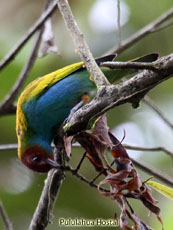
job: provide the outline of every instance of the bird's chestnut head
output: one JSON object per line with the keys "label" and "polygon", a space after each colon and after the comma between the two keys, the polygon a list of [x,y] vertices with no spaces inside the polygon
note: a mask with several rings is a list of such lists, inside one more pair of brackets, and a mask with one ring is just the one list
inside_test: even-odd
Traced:
{"label": "bird's chestnut head", "polygon": [[21,156],[21,159],[22,163],[30,169],[36,172],[41,173],[46,173],[52,168],[59,168],[58,162],[57,164],[53,159],[53,154],[49,153],[39,146],[31,146],[27,148]]}

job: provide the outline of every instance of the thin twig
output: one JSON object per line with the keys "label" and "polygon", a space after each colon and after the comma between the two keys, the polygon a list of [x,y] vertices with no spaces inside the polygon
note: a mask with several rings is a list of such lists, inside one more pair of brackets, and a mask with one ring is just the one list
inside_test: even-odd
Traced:
{"label": "thin twig", "polygon": [[143,69],[142,70],[146,69],[154,71],[158,71],[158,65],[157,67],[153,61],[153,63],[141,62],[103,62],[99,64],[101,66],[108,67],[112,69],[134,69],[139,70]]}
{"label": "thin twig", "polygon": [[38,37],[37,37],[34,45],[29,58],[26,64],[20,74],[18,79],[13,87],[11,91],[4,100],[0,106],[0,111],[5,109],[6,110],[7,110],[9,106],[13,103],[17,96],[19,91],[23,85],[26,79],[34,64],[37,57],[38,52],[40,45],[42,35],[43,31],[43,27],[42,27],[39,32]]}
{"label": "thin twig", "polygon": [[6,230],[13,230],[13,226],[11,221],[10,221],[8,216],[5,210],[4,209],[2,202],[0,200],[0,216],[1,216]]}
{"label": "thin twig", "polygon": [[102,174],[103,176],[103,174],[105,170],[106,169],[102,169],[91,181],[90,179],[90,184],[93,184]]}
{"label": "thin twig", "polygon": [[77,50],[81,58],[84,62],[87,69],[93,78],[95,83],[97,86],[98,87],[107,85],[111,85],[110,84],[96,63],[95,59],[94,59],[84,38],[84,36],[81,32],[74,17],[72,13],[69,5],[67,0],[57,0],[57,4],[61,14],[64,20],[66,26],[71,36]]}
{"label": "thin twig", "polygon": [[[131,159],[135,165],[143,170],[149,174],[151,174],[165,183],[172,186],[173,185],[173,181],[168,177],[165,175],[164,177],[163,173],[159,173],[156,171],[145,165],[145,164],[133,159]],[[163,151],[167,153],[171,156],[173,155],[173,153],[166,149],[167,148],[161,147],[147,147],[133,146],[125,144],[123,146],[126,148],[134,150],[151,151]],[[73,175],[77,177],[84,182],[88,184],[92,187],[98,188],[96,187],[98,186],[94,184],[95,179],[90,181],[88,180],[84,177],[76,172],[76,170],[69,167],[69,166],[65,168],[65,171],[70,171]],[[12,150],[17,148],[17,146],[16,144],[13,144],[9,145],[0,145],[0,151],[3,150]],[[74,147],[81,147],[78,145]],[[98,177],[98,175],[100,176],[100,173],[96,176]],[[102,172],[101,173],[102,175]]]}
{"label": "thin twig", "polygon": [[144,147],[131,145],[125,144],[123,144],[124,147],[130,150],[143,151],[162,151],[169,155],[169,156],[173,158],[173,152],[172,152],[164,147],[160,146],[154,147]]}
{"label": "thin twig", "polygon": [[[44,24],[42,24],[39,30],[38,35],[36,39],[33,47],[29,58],[26,64],[21,72],[21,73],[18,78],[18,79],[15,84],[11,91],[7,96],[0,106],[0,111],[8,110],[8,109],[13,103],[17,96],[19,91],[23,85],[28,76],[28,75],[32,68],[35,62],[38,55],[39,48],[41,43],[42,36],[44,29]],[[46,2],[44,12],[46,11],[50,4],[51,4],[52,0],[46,0]]]}
{"label": "thin twig", "polygon": [[5,57],[1,62],[0,65],[0,70],[2,69],[14,59],[17,54],[25,44],[33,35],[36,31],[40,29],[40,28],[49,17],[53,14],[56,9],[56,1],[54,1],[52,5],[44,12],[36,22],[26,33],[22,38],[15,46]]}
{"label": "thin twig", "polygon": [[0,151],[5,151],[12,150],[16,150],[18,148],[18,144],[3,144],[5,145],[0,145]]}
{"label": "thin twig", "polygon": [[77,166],[75,170],[77,173],[79,171],[84,160],[86,156],[87,152],[85,152],[82,157]]}
{"label": "thin twig", "polygon": [[[104,168],[91,180],[90,183],[94,183],[100,176],[104,174],[105,171],[106,173],[107,168],[108,167]],[[113,162],[109,165],[112,166],[116,163],[115,162],[114,159]]]}
{"label": "thin twig", "polygon": [[[97,185],[93,183],[95,182],[91,180],[92,181],[90,181],[83,176],[81,175],[77,172],[75,171],[77,170],[73,169],[69,166],[68,165],[65,169],[64,167],[64,170],[69,172],[76,177],[90,186],[94,188],[97,188]],[[100,191],[107,192],[111,192],[109,190],[102,188],[100,188]]]}
{"label": "thin twig", "polygon": [[167,118],[166,117],[163,113],[152,101],[148,96],[145,96],[145,98],[143,100],[146,104],[154,110],[160,117],[172,130],[173,128],[173,123]]}
{"label": "thin twig", "polygon": [[[141,169],[147,173],[154,176],[156,178],[160,180],[164,183],[172,187],[173,185],[173,179],[162,172],[159,172],[151,168],[151,166],[147,166],[147,165],[136,160],[131,158],[132,162],[136,165],[135,166]],[[81,175],[74,169],[73,169],[69,166],[64,169],[66,171],[72,172],[70,173],[75,176],[79,179],[92,187],[97,188],[97,185],[95,184],[94,183],[95,180],[89,180],[85,178],[85,177]],[[99,189],[104,192],[111,192],[108,190],[103,188]],[[101,175],[99,174],[98,174],[99,176]]]}
{"label": "thin twig", "polygon": [[117,18],[118,32],[118,46],[122,45],[121,44],[121,26],[120,22],[121,16],[120,4],[120,0],[117,0],[117,12],[118,10]]}
{"label": "thin twig", "polygon": [[142,39],[149,34],[153,33],[158,31],[158,29],[160,30],[172,25],[172,23],[167,24],[163,25],[163,24],[171,18],[173,17],[173,8],[170,9],[155,20],[150,23],[132,35],[123,41],[121,42],[121,46],[117,46],[113,48],[109,51],[106,53],[115,53],[119,54],[121,53],[128,48],[135,44],[140,40]]}
{"label": "thin twig", "polygon": [[[131,150],[142,151],[162,151],[166,153],[170,156],[173,157],[173,152],[162,146],[149,147],[129,145],[127,144],[123,144],[124,147]],[[4,151],[15,150],[19,147],[18,146],[17,144],[3,144],[5,145],[0,145],[0,151]],[[80,147],[80,148],[82,147],[78,144],[73,144],[73,147]],[[52,148],[54,147],[52,144]]]}
{"label": "thin twig", "polygon": [[157,28],[154,29],[154,32],[158,32],[162,30],[167,28],[168,27],[172,26],[173,25],[173,21],[166,23],[162,25]]}
{"label": "thin twig", "polygon": [[154,176],[156,178],[160,180],[168,185],[172,187],[173,185],[173,179],[162,172],[159,172],[155,170],[150,166],[147,165],[140,161],[140,162],[136,160],[131,158],[132,162],[136,165],[135,166],[141,169],[147,173]]}

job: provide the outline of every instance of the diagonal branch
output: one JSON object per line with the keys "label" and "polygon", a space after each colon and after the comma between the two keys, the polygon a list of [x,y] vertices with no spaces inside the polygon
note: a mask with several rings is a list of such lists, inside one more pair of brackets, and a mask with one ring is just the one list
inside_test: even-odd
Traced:
{"label": "diagonal branch", "polygon": [[26,79],[34,64],[37,57],[38,52],[42,35],[43,30],[43,26],[39,32],[38,37],[37,37],[34,45],[29,58],[26,64],[20,74],[18,79],[13,87],[11,91],[4,100],[0,106],[0,111],[6,112],[5,111],[9,108],[16,98],[20,89],[23,85]]}
{"label": "diagonal branch", "polygon": [[[90,186],[94,188],[97,188],[97,184],[93,183],[95,182],[95,180],[91,180],[91,181],[87,179],[82,175],[78,173],[79,172],[75,170],[77,169],[73,169],[69,166],[68,166],[64,168],[64,171],[70,172],[72,175],[76,177],[83,182],[84,182]],[[100,190],[104,192],[107,192],[108,190],[104,188],[101,187]]]}
{"label": "diagonal branch", "polygon": [[25,44],[35,33],[35,32],[39,30],[40,28],[49,17],[55,12],[56,8],[56,1],[54,1],[52,5],[44,12],[36,22],[27,32],[21,39],[17,44],[5,57],[0,63],[0,70],[2,69],[14,59],[17,54]]}
{"label": "diagonal branch", "polygon": [[16,113],[17,106],[15,105],[17,104],[12,104],[8,106],[9,107],[3,108],[0,106],[0,116],[7,115],[11,114],[11,115]]}
{"label": "diagonal branch", "polygon": [[162,172],[159,172],[155,170],[150,166],[147,165],[140,161],[134,160],[136,159],[131,159],[132,161],[135,165],[136,166],[147,173],[154,176],[156,178],[162,181],[162,182],[167,184],[167,185],[172,187],[173,185],[173,181],[172,177],[167,176],[167,175]]}
{"label": "diagonal branch", "polygon": [[159,108],[154,104],[150,98],[146,96],[143,100],[146,104],[154,110],[160,117],[172,130],[173,128],[173,123],[170,122],[172,121],[167,120],[169,119],[165,117],[165,116]]}
{"label": "diagonal branch", "polygon": [[57,4],[61,14],[64,20],[66,26],[78,51],[81,58],[84,62],[87,69],[93,78],[95,83],[97,86],[98,87],[105,85],[110,85],[110,84],[100,69],[97,65],[95,59],[94,59],[84,38],[84,35],[81,33],[76,21],[72,13],[69,5],[67,0],[57,0]]}
{"label": "diagonal branch", "polygon": [[[61,169],[51,169],[48,174],[40,199],[37,206],[30,224],[29,230],[44,230],[50,222],[52,215],[51,215],[54,209],[55,204],[59,194],[62,183],[65,178],[65,174],[63,169],[59,168]],[[62,143],[62,140],[59,138],[56,142],[56,146],[54,149],[54,158],[57,163],[63,167],[63,161],[62,161],[64,153],[64,147]]]}
{"label": "diagonal branch", "polygon": [[[23,85],[36,60],[41,42],[42,38],[42,35],[44,31],[44,24],[40,26],[39,32],[33,47],[29,58],[26,64],[21,72],[18,79],[13,87],[11,91],[4,100],[0,106],[0,111],[3,111],[3,113],[9,109],[13,103],[17,96],[19,91]],[[44,12],[48,8],[52,1],[53,0],[46,0],[46,2]]]}
{"label": "diagonal branch", "polygon": [[1,201],[0,202],[0,215],[2,218],[5,228],[5,230],[13,230],[13,226],[11,221],[9,219],[3,207],[3,205]]}
{"label": "diagonal branch", "polygon": [[[122,41],[121,47],[117,47],[114,51],[118,53],[122,52],[123,51],[150,33],[163,29],[173,24],[172,23],[172,22],[168,23],[164,23],[167,22],[173,15],[173,8],[171,8],[171,9],[162,15],[157,19],[149,24],[126,40]],[[44,12],[37,22],[29,29],[27,33],[16,46],[5,58],[0,64],[0,70],[8,64],[17,54],[23,46],[28,40],[42,25],[47,19],[55,11],[56,7],[56,1],[54,1],[52,5],[48,8],[48,10]],[[4,105],[2,109],[2,106],[0,110],[0,115],[10,114],[14,114],[16,110],[16,105],[12,104],[8,104],[10,105],[5,108]],[[152,64],[150,68],[150,64],[145,68],[148,69],[155,69],[155,65],[153,68]],[[137,68],[142,68],[140,69],[144,68],[142,66],[140,67],[135,67]],[[13,91],[16,91],[15,87]],[[129,68],[127,67],[121,67],[124,68]],[[122,64],[123,66],[126,64]],[[100,84],[99,81],[98,84]],[[85,57],[87,60],[86,56]]]}
{"label": "diagonal branch", "polygon": [[173,8],[170,9],[155,20],[150,23],[132,35],[125,40],[121,42],[121,45],[116,46],[113,48],[108,52],[106,53],[115,53],[119,54],[121,53],[128,48],[135,44],[140,40],[144,38],[146,36],[150,34],[161,30],[168,27],[169,26],[173,25],[171,21],[171,23],[163,24],[167,21],[173,17]]}
{"label": "diagonal branch", "polygon": [[[149,166],[142,162],[141,164],[141,162],[134,159],[131,159],[135,166],[149,174],[151,177],[151,175],[160,180],[164,183],[172,187],[173,185],[173,179],[162,172],[159,172],[154,169],[150,166]],[[87,184],[92,187],[97,188],[97,184],[94,183],[95,181],[103,172],[100,173],[92,180],[91,181],[87,179],[82,175],[75,171],[77,170],[73,169],[69,166],[63,170],[71,172],[71,174]],[[103,188],[101,188],[102,191],[107,191]]]}
{"label": "diagonal branch", "polygon": [[54,169],[49,171],[48,176],[45,182],[44,188],[43,190],[38,204],[31,222],[29,229],[32,230],[42,230],[46,228],[50,221],[51,216],[50,216],[55,204],[61,185],[64,178],[64,174],[62,170],[54,170]]}
{"label": "diagonal branch", "polygon": [[[162,58],[156,62],[159,71],[144,71],[127,81],[115,86],[109,86],[109,84],[100,70],[97,66],[87,45],[82,34],[79,30],[66,0],[58,0],[57,3],[66,23],[67,26],[73,38],[79,53],[88,70],[91,74],[95,81],[97,86],[101,86],[105,85],[106,87],[99,90],[96,98],[90,103],[75,113],[69,122],[67,130],[68,134],[77,132],[86,127],[88,122],[94,117],[94,118],[100,115],[109,109],[118,105],[129,102],[135,104],[151,89],[170,77],[173,71],[173,55]],[[64,176],[63,170],[51,170],[48,175],[40,200],[30,225],[30,230],[45,229],[50,220],[50,214],[54,207]],[[26,42],[41,26],[46,20],[55,10],[56,3],[54,2],[50,8],[45,12],[24,38],[20,41],[12,52],[6,56],[4,60],[0,64],[0,69],[6,66],[16,55]],[[1,111],[7,106],[15,108],[12,104],[25,78],[33,64],[36,53],[32,53],[34,58],[31,57],[25,69],[22,77],[18,81],[9,97],[0,109]],[[129,44],[133,44],[143,36],[158,30],[159,26],[170,17],[173,17],[168,15],[160,21],[155,22],[155,26],[148,32],[142,33],[144,35],[138,34],[138,38]],[[84,178],[78,174],[76,170],[70,170],[72,174],[73,174],[82,180],[86,182]],[[143,167],[148,172],[147,167],[139,164],[139,167]],[[90,186],[96,187],[96,185],[89,182]],[[162,177],[165,182],[167,177]],[[155,174],[154,169],[150,173]],[[35,52],[37,52],[37,47],[35,47]],[[118,51],[122,53],[123,47],[122,49]],[[127,48],[127,46],[123,49]]]}
{"label": "diagonal branch", "polygon": [[120,83],[116,85],[109,86],[102,90],[99,90],[96,97],[89,103],[78,110],[68,122],[65,127],[65,130],[69,136],[80,131],[87,128],[87,125],[91,119],[93,119],[97,117],[114,107],[128,102],[132,103],[133,106],[138,106],[140,100],[144,97],[147,92],[162,82],[166,80],[172,76],[173,70],[173,54],[169,55],[161,58],[155,62],[159,70],[160,71],[153,71],[145,70],[136,75],[130,79],[126,81]]}

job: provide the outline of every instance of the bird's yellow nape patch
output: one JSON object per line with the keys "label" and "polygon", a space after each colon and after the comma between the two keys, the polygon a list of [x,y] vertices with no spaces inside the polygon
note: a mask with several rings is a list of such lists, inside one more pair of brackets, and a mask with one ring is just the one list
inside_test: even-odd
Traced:
{"label": "bird's yellow nape patch", "polygon": [[24,90],[19,99],[21,104],[24,104],[26,100],[27,101],[31,99],[36,96],[39,96],[43,92],[45,88],[47,89],[49,88],[57,82],[61,80],[67,76],[83,67],[84,62],[79,62],[74,64],[73,64],[60,69],[35,80],[36,81],[31,82],[25,90]]}

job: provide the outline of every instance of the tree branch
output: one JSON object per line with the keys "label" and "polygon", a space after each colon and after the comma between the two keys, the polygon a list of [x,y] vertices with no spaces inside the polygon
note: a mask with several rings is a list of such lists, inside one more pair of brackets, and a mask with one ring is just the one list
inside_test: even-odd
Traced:
{"label": "tree branch", "polygon": [[15,105],[17,104],[12,104],[8,106],[9,107],[3,108],[0,106],[0,116],[6,115],[10,115],[11,113],[11,115],[16,113],[17,106]]}
{"label": "tree branch", "polygon": [[[130,144],[123,144],[124,147],[130,150],[143,151],[160,151],[164,152],[169,155],[169,156],[173,158],[173,152],[162,146],[149,147],[129,145]],[[15,150],[19,147],[18,146],[17,144],[3,144],[5,145],[0,145],[0,151],[4,151]],[[80,147],[80,148],[82,147],[78,144],[73,144],[73,147]],[[53,146],[52,147],[53,149]]]}
{"label": "tree branch", "polygon": [[[172,158],[173,158],[173,152],[162,146],[146,147],[148,146],[140,146],[125,144],[122,143],[122,144],[126,149],[140,151],[160,151],[164,152]],[[0,151],[5,149],[6,151],[5,147],[7,146],[7,150],[8,149],[8,145],[4,145],[0,145]],[[77,143],[75,143],[74,142],[73,147],[81,148],[81,145]],[[11,147],[12,149],[13,144]],[[15,143],[14,146],[15,148]],[[10,146],[9,147],[10,149]]]}
{"label": "tree branch", "polygon": [[9,219],[3,207],[3,205],[1,201],[0,202],[0,214],[1,216],[6,230],[13,230],[13,226],[12,223]]}
{"label": "tree branch", "polygon": [[5,151],[12,150],[16,150],[18,148],[18,144],[3,144],[5,145],[0,145],[0,151]]}
{"label": "tree branch", "polygon": [[144,69],[156,71],[158,70],[157,64],[156,66],[154,62],[149,63],[147,62],[116,62],[110,61],[112,62],[108,61],[110,62],[106,61],[108,62],[101,62],[99,65],[99,66],[108,67],[112,69],[127,69],[144,70]]}
{"label": "tree branch", "polygon": [[[58,0],[53,2],[52,6],[47,10],[27,33],[17,45],[5,58],[0,64],[0,70],[6,66],[17,54],[23,46],[29,39],[43,24],[56,8],[56,4],[58,4],[60,11],[69,30],[81,58],[85,63],[86,67],[90,73],[98,87],[103,86],[99,90],[96,98],[90,103],[77,111],[66,126],[66,130],[68,134],[75,133],[86,128],[90,119],[97,117],[109,109],[124,103],[129,102],[133,104],[137,103],[148,91],[170,77],[173,71],[173,54],[162,58],[155,62],[156,66],[159,71],[155,71],[152,66],[152,71],[146,70],[138,74],[131,79],[119,84],[115,86],[111,86],[97,65],[88,47],[83,35],[80,31],[70,9],[67,0]],[[62,182],[65,177],[63,170],[51,170],[49,173],[39,202],[30,225],[30,230],[45,229],[50,220],[50,216],[55,204]],[[28,62],[10,94],[1,106],[0,109],[0,114],[14,113],[16,107],[12,104],[27,75],[32,67],[35,60],[42,32],[40,32],[39,36]],[[165,15],[164,15],[146,27],[137,34],[131,37],[131,40],[127,40],[118,48],[116,52],[121,52],[128,47],[136,42],[140,39],[148,34],[156,31],[160,28],[161,29],[165,28],[161,24],[173,16],[173,8]],[[137,166],[146,171],[151,173],[168,184],[172,185],[173,183],[169,178],[158,173],[144,165],[133,160]],[[78,178],[94,187],[98,186],[88,181],[75,170],[69,168],[65,168]],[[11,145],[7,148],[12,149],[17,147]],[[5,150],[4,146],[0,146],[0,150]],[[0,206],[0,213],[1,211],[1,204]],[[11,229],[9,226],[8,230]]]}
{"label": "tree branch", "polygon": [[173,70],[173,54],[160,58],[155,63],[160,71],[153,71],[145,70],[136,75],[130,79],[126,81],[120,83],[116,85],[109,86],[102,90],[98,90],[97,96],[89,103],[80,109],[70,118],[68,122],[65,126],[65,130],[69,136],[87,128],[86,127],[90,120],[97,117],[114,107],[128,102],[132,103],[135,107],[144,96],[147,92],[162,82],[166,80],[172,76]]}
{"label": "tree branch", "polygon": [[[135,166],[139,168],[147,173],[151,176],[151,175],[160,180],[167,185],[172,187],[173,185],[173,179],[162,172],[159,172],[149,166],[148,166],[144,163],[131,158],[131,159]],[[87,184],[92,187],[97,188],[97,184],[93,183],[95,182],[95,178],[97,179],[101,174],[100,172],[96,177],[92,180],[91,181],[87,179],[83,176],[78,173],[79,172],[74,169],[73,169],[69,166],[63,170],[71,172],[71,174]],[[104,192],[107,191],[107,190],[103,188],[99,189]]]}
{"label": "tree branch", "polygon": [[[119,53],[123,51],[141,39],[145,36],[151,33],[165,28],[172,25],[172,22],[165,24],[163,24],[173,16],[173,8],[170,9],[170,10],[166,12],[157,19],[146,26],[140,30],[138,32],[122,42],[121,47],[116,47],[116,49],[114,49],[114,52]],[[13,59],[17,54],[23,46],[29,39],[40,27],[55,10],[56,8],[56,0],[55,1],[50,7],[49,7],[47,11],[42,14],[42,15],[37,21],[28,31],[24,37],[19,42],[15,47],[4,59],[0,64],[0,70],[6,66],[9,62],[13,60]],[[16,111],[16,105],[12,104],[6,108],[0,109],[0,115],[10,114],[14,114]],[[148,66],[145,68],[150,69],[150,66]],[[139,63],[138,68],[139,70],[139,66],[140,65]],[[123,68],[127,68],[125,67],[120,67]],[[151,69],[153,69],[152,65]],[[143,68],[142,66],[141,69]]]}
{"label": "tree branch", "polygon": [[58,197],[59,192],[63,181],[65,179],[64,168],[63,155],[64,157],[64,145],[62,142],[61,138],[59,138],[55,141],[54,141],[56,145],[54,149],[54,159],[58,164],[62,166],[62,169],[51,169],[48,174],[39,202],[37,206],[30,225],[29,230],[44,230],[50,222],[52,211],[53,213],[54,206]]}
{"label": "tree branch", "polygon": [[118,34],[118,46],[122,45],[121,44],[121,22],[120,24],[121,18],[121,11],[120,4],[120,0],[117,0],[117,9],[118,11],[117,16],[117,20]]}
{"label": "tree branch", "polygon": [[123,144],[124,147],[130,150],[143,151],[162,151],[169,155],[172,159],[173,157],[173,152],[172,152],[166,148],[161,146],[151,147],[134,146],[134,145]]}
{"label": "tree branch", "polygon": [[145,103],[155,111],[166,124],[172,129],[173,129],[173,123],[170,122],[165,116],[162,112],[152,101],[149,97],[145,96],[145,98],[143,100],[144,104]]}
{"label": "tree branch", "polygon": [[[17,80],[11,91],[0,105],[0,114],[5,112],[5,111],[9,111],[12,106],[13,108],[13,103],[17,96],[19,91],[23,85],[28,76],[28,75],[32,68],[35,62],[38,55],[39,48],[41,43],[42,37],[44,30],[44,24],[42,24],[39,30],[39,32],[33,47],[29,58],[27,62]],[[52,0],[46,0],[46,2],[44,12],[46,11],[50,4],[51,4]]]}
{"label": "tree branch", "polygon": [[173,17],[173,8],[170,9],[155,20],[150,23],[132,35],[123,41],[122,41],[120,46],[116,46],[106,53],[115,53],[119,54],[123,52],[125,50],[135,44],[140,40],[146,36],[150,34],[161,30],[167,28],[167,27],[172,25],[172,23],[168,23],[164,25],[164,23]]}
{"label": "tree branch", "polygon": [[62,182],[65,177],[63,171],[61,170],[54,170],[54,169],[49,171],[48,176],[45,182],[45,185],[43,190],[38,204],[31,222],[29,229],[32,230],[43,230],[46,228],[50,221],[51,215],[51,213],[53,210],[58,194],[59,193]]}
{"label": "tree branch", "polygon": [[17,44],[5,57],[0,63],[0,70],[1,70],[14,59],[17,54],[29,39],[32,37],[34,33],[40,29],[40,28],[49,17],[55,12],[56,8],[56,1],[54,1],[52,5],[44,12],[36,22],[27,32]]}
{"label": "tree branch", "polygon": [[[76,177],[83,182],[94,188],[97,188],[97,184],[95,184],[93,180],[90,181],[87,179],[82,175],[78,173],[79,172],[75,170],[77,169],[73,169],[69,166],[65,168],[64,169],[64,170],[69,172],[74,176]],[[100,190],[101,191],[106,192],[110,191],[106,189],[101,187]]]}
{"label": "tree branch", "polygon": [[96,63],[95,59],[94,59],[84,38],[84,36],[80,31],[76,21],[72,13],[67,0],[57,0],[57,4],[61,14],[64,20],[66,26],[78,51],[81,58],[84,62],[87,69],[93,78],[95,83],[97,86],[98,87],[107,85],[111,85],[110,84]]}
{"label": "tree branch", "polygon": [[132,161],[135,165],[137,167],[149,174],[154,176],[156,178],[160,180],[164,183],[167,184],[167,185],[172,187],[173,185],[173,179],[162,172],[159,172],[155,170],[150,166],[145,165],[142,161],[142,164],[141,161],[138,161],[134,159],[131,159]]}
{"label": "tree branch", "polygon": [[40,44],[43,31],[43,27],[42,27],[39,32],[38,37],[37,37],[34,45],[29,58],[26,64],[21,72],[21,73],[18,78],[18,79],[13,87],[11,91],[4,100],[0,106],[0,111],[8,110],[8,109],[14,101],[16,98],[20,89],[23,85],[26,79],[34,64],[37,57],[38,52]]}

